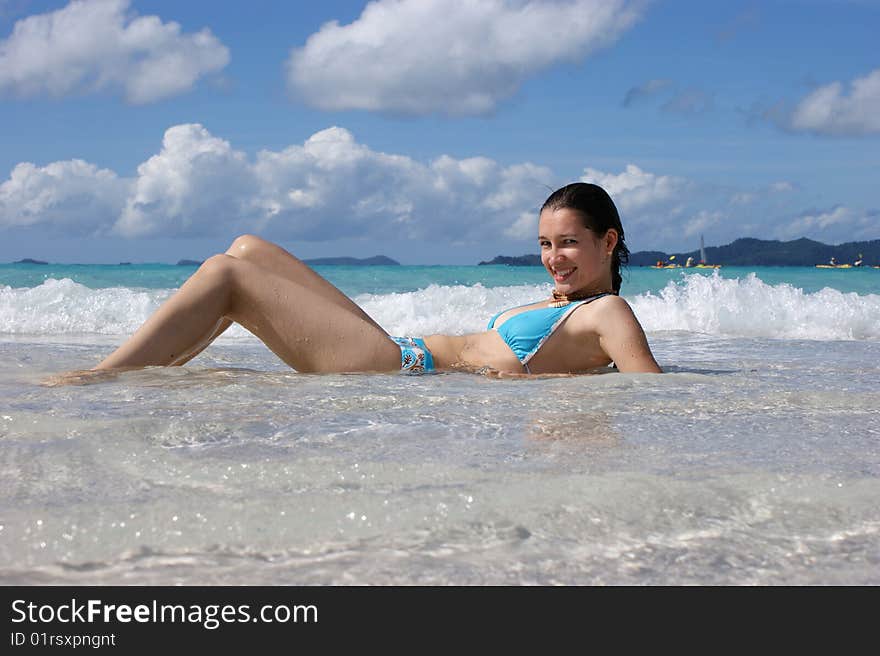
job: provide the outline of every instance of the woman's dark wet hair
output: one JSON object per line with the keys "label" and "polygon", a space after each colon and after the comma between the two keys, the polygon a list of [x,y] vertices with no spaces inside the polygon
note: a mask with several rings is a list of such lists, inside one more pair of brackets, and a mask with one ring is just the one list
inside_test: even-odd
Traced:
{"label": "woman's dark wet hair", "polygon": [[601,238],[612,227],[618,234],[618,240],[613,252],[611,265],[612,285],[615,293],[619,293],[622,282],[620,270],[621,264],[627,264],[629,257],[629,250],[624,241],[624,232],[616,206],[606,191],[595,184],[579,182],[567,185],[553,192],[547,199],[541,208],[542,213],[546,208],[552,211],[565,208],[577,211],[581,216],[585,227]]}

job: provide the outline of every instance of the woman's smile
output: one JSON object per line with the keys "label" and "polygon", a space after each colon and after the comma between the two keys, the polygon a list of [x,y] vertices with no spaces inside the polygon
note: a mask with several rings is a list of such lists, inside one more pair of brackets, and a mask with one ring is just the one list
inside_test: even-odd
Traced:
{"label": "woman's smile", "polygon": [[563,266],[551,268],[551,274],[557,283],[561,283],[565,282],[573,275],[577,268],[572,266],[567,267]]}

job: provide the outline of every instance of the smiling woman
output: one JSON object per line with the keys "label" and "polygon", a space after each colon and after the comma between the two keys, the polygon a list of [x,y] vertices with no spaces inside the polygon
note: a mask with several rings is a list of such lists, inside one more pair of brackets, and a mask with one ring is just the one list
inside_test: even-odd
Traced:
{"label": "smiling woman", "polygon": [[[622,281],[620,265],[627,261],[629,252],[624,242],[624,232],[615,204],[600,186],[584,183],[574,183],[555,191],[543,204],[539,222],[539,239],[542,263],[555,281],[552,299],[508,310],[493,317],[488,326],[498,332],[519,360],[525,372],[582,371],[604,366],[613,361],[620,370],[655,372],[661,371],[650,351],[642,329],[626,302],[618,296]],[[576,310],[595,301],[595,305],[576,314]],[[560,338],[551,340],[558,333]]]}
{"label": "smiling woman", "polygon": [[628,304],[618,296],[621,281],[619,267],[628,254],[618,213],[608,194],[595,184],[576,183],[555,191],[541,209],[539,226],[542,261],[557,285],[551,298],[496,314],[485,332],[463,335],[433,335],[423,338],[391,336],[347,296],[297,258],[276,245],[247,234],[236,239],[225,253],[213,256],[121,346],[91,372],[157,366],[181,365],[193,358],[236,321],[255,335],[286,363],[300,372],[422,372],[437,369],[479,370],[495,375],[568,374],[586,372],[614,363],[621,372],[660,372],[642,329]]}

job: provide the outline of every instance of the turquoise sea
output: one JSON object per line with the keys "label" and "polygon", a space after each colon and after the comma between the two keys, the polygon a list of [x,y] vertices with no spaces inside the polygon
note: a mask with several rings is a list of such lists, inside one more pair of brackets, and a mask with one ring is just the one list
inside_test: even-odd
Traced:
{"label": "turquoise sea", "polygon": [[[410,292],[430,286],[477,285],[493,287],[523,284],[543,285],[548,283],[547,273],[540,267],[490,266],[316,266],[316,270],[348,294]],[[197,266],[181,266],[155,263],[130,265],[86,264],[0,264],[0,284],[14,288],[35,287],[50,279],[68,279],[94,289],[117,287],[156,289],[177,288],[196,270]],[[743,278],[752,273],[769,285],[788,284],[810,293],[829,287],[845,292],[868,294],[877,292],[880,270],[869,267],[845,269],[818,269],[814,267],[724,267],[717,270],[721,277],[727,279]],[[714,269],[654,269],[650,267],[631,267],[624,272],[624,291],[628,296],[659,291],[671,281],[679,281],[682,275],[695,275],[713,276]]]}
{"label": "turquoise sea", "polygon": [[[138,370],[90,386],[44,387],[38,383],[56,372],[91,367],[140,325],[196,268],[165,265],[4,265],[0,274],[0,581],[15,584],[879,584],[880,569],[880,269],[725,267],[717,271],[628,269],[622,291],[642,323],[665,375],[603,374],[560,379],[500,380],[459,372],[417,376],[375,374],[301,375],[289,369],[245,331],[236,326],[185,367]],[[317,267],[393,335],[483,331],[488,318],[500,309],[545,297],[551,288],[543,269],[526,267]]]}

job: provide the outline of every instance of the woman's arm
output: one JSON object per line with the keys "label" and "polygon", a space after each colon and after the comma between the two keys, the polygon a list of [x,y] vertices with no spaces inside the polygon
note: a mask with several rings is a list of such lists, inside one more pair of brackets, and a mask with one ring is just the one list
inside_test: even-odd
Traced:
{"label": "woman's arm", "polygon": [[625,373],[663,373],[651,351],[643,330],[628,303],[620,297],[607,297],[597,327],[600,345],[605,352],[613,361],[620,372]]}

